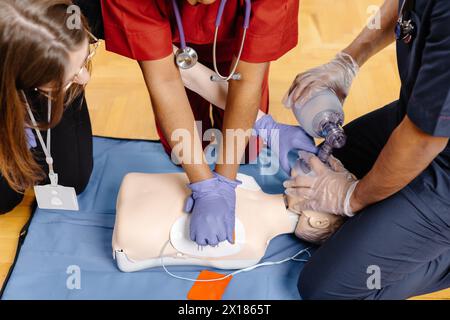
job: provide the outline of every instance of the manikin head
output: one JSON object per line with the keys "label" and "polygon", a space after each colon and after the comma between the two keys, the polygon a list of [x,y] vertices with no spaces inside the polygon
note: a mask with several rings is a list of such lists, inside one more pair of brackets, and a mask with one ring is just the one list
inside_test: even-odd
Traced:
{"label": "manikin head", "polygon": [[[343,223],[345,221],[343,217],[327,213],[308,211],[299,211],[295,209],[297,203],[303,200],[291,196],[286,196],[289,210],[298,214],[299,214],[299,220],[294,234],[299,238],[308,242],[316,244],[320,244],[326,241],[330,236],[334,234]],[[298,175],[294,168],[291,172],[291,176],[294,177]]]}

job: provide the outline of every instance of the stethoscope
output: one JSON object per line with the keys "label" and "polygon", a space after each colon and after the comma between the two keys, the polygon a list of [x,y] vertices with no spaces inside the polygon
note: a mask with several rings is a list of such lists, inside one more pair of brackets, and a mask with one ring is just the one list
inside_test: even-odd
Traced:
{"label": "stethoscope", "polygon": [[[219,81],[240,80],[242,77],[240,73],[235,73],[242,54],[247,32],[249,26],[251,11],[251,0],[245,0],[246,7],[243,28],[243,34],[239,52],[236,60],[231,70],[231,73],[227,76],[220,74],[217,65],[217,60],[216,56],[218,32],[222,21],[224,10],[227,0],[221,0],[215,24],[215,30],[213,46],[213,61],[214,69],[216,74],[211,77],[211,81]],[[193,67],[198,61],[198,55],[196,51],[186,45],[185,35],[177,0],[172,0],[175,15],[180,37],[180,49],[175,53],[175,58],[177,66],[182,69],[188,69]]]}
{"label": "stethoscope", "polygon": [[409,44],[414,38],[416,34],[416,26],[412,19],[411,13],[414,8],[414,0],[405,0],[402,5],[400,12],[399,18],[397,22],[395,31],[396,35],[396,39],[402,41],[406,44]]}

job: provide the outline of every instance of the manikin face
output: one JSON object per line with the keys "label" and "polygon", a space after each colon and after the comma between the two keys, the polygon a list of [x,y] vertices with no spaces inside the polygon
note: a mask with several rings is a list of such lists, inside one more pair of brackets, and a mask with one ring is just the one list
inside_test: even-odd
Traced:
{"label": "manikin face", "polygon": [[204,4],[206,5],[211,4],[217,1],[215,0],[187,0],[189,4],[194,5],[200,4]]}

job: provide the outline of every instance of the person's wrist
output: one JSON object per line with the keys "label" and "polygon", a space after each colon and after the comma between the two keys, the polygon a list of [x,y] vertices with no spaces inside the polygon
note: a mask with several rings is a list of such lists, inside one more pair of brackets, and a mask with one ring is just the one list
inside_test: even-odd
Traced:
{"label": "person's wrist", "polygon": [[350,198],[350,207],[353,213],[356,213],[361,210],[366,206],[362,200],[361,202],[360,193],[360,184],[358,183],[355,188],[355,189],[351,195]]}
{"label": "person's wrist", "polygon": [[254,129],[258,131],[258,130],[262,129],[266,129],[270,130],[276,123],[270,114],[265,114],[259,119],[255,122]]}
{"label": "person's wrist", "polygon": [[277,123],[275,121],[270,115],[266,114],[258,120],[256,122],[254,126],[254,128],[256,135],[260,137],[266,144],[270,144],[270,139],[271,131],[276,128]]}
{"label": "person's wrist", "polygon": [[365,63],[367,59],[365,51],[363,47],[356,46],[351,46],[341,51],[341,53],[345,54],[351,57],[351,58],[358,67],[358,69]]}
{"label": "person's wrist", "polygon": [[235,179],[231,179],[224,176],[216,172],[213,172],[213,173],[216,179],[217,178],[219,183],[226,185],[231,188],[234,189],[239,185],[242,183],[239,180]]}
{"label": "person's wrist", "polygon": [[337,57],[343,62],[344,62],[347,67],[348,68],[352,70],[354,74],[358,73],[360,66],[357,59],[353,57],[350,53],[343,51],[342,51],[338,53]]}
{"label": "person's wrist", "polygon": [[207,192],[210,191],[211,187],[218,183],[218,179],[216,176],[212,176],[214,177],[207,179],[191,183],[190,182],[187,186],[191,189],[192,192],[201,193]]}

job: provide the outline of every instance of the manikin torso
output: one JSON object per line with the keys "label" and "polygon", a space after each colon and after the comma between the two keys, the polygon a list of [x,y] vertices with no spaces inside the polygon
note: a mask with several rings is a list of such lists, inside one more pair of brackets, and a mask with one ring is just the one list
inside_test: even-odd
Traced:
{"label": "manikin torso", "polygon": [[[236,244],[222,243],[216,248],[210,247],[206,249],[213,253],[206,257],[202,249],[194,245],[183,252],[173,246],[174,239],[169,240],[172,229],[176,222],[188,221],[188,214],[183,212],[184,203],[190,192],[187,187],[188,179],[184,173],[162,174],[144,174],[132,173],[125,177],[120,190],[117,204],[116,223],[113,238],[113,248],[120,269],[124,271],[134,271],[161,265],[160,257],[163,249],[164,265],[201,265],[227,269],[234,269],[247,267],[256,264],[264,255],[270,240],[279,235],[294,232],[298,222],[298,215],[286,209],[283,195],[272,195],[264,193],[251,177],[241,175],[237,177],[244,183],[236,189]],[[235,252],[228,255],[219,253],[226,247],[240,246]],[[187,231],[184,235],[186,241],[190,242]],[[238,225],[242,226],[240,231]]]}

